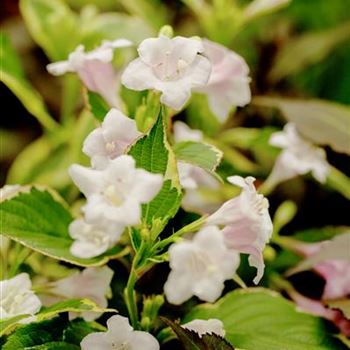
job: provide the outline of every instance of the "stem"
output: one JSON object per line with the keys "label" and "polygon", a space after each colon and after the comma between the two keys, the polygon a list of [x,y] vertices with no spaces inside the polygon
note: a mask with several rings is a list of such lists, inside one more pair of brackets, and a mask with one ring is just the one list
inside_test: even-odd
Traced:
{"label": "stem", "polygon": [[128,311],[130,320],[132,325],[134,329],[139,329],[138,310],[137,306],[137,302],[135,290],[135,285],[138,279],[138,270],[137,272],[139,262],[142,257],[146,245],[144,241],[142,241],[140,248],[136,253],[133,260],[127,284],[124,290],[124,297],[125,301]]}
{"label": "stem", "polygon": [[182,236],[183,234],[193,232],[197,230],[203,223],[207,218],[207,216],[204,216],[187,225],[182,228],[167,238],[155,244],[153,248],[153,252],[156,252],[163,249],[168,245],[172,243],[178,238]]}

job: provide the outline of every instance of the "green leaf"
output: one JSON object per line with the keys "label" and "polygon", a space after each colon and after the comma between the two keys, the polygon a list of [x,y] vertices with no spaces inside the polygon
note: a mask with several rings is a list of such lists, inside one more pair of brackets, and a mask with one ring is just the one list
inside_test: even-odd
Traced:
{"label": "green leaf", "polygon": [[69,250],[73,241],[68,232],[68,226],[73,219],[71,215],[62,200],[57,199],[59,196],[52,191],[42,190],[33,187],[29,193],[19,193],[18,195],[0,203],[0,213],[2,222],[1,229],[2,234],[32,249],[50,257],[77,265],[82,266],[96,266],[105,264],[111,257],[115,257],[122,248],[114,247],[101,256],[89,259],[84,259],[78,258],[72,255]]}
{"label": "green leaf", "polygon": [[81,349],[80,346],[63,342],[50,342],[41,345],[37,345],[32,347],[25,347],[25,350],[77,350]]}
{"label": "green leaf", "polygon": [[11,45],[10,41],[2,32],[0,36],[1,41],[0,60],[1,61],[0,74],[1,81],[15,94],[29,112],[40,122],[42,126],[49,130],[54,130],[58,125],[49,114],[42,98],[38,92],[31,85],[26,78],[19,58]]}
{"label": "green leaf", "polygon": [[214,146],[207,144],[199,142],[189,141],[183,141],[185,142],[180,142],[174,145],[174,149],[175,155],[177,160],[189,163],[200,167],[209,172],[215,172],[216,168],[220,164],[223,154],[219,149]]}
{"label": "green leaf", "polygon": [[21,13],[26,23],[26,27],[37,44],[42,47],[49,58],[53,61],[63,60],[67,58],[68,54],[75,49],[80,42],[80,31],[78,25],[78,16],[66,5],[64,1],[58,0],[20,0],[20,7]]}
{"label": "green leaf", "polygon": [[[309,32],[294,39],[287,42],[287,43],[277,55],[275,64],[269,75],[274,82],[281,79],[288,75],[296,74],[304,69],[308,66],[319,62],[326,58],[333,50],[343,42],[350,39],[350,21],[333,28],[315,32]],[[299,52],[291,59],[290,52]]]}
{"label": "green leaf", "polygon": [[322,319],[297,311],[295,305],[274,292],[260,288],[253,288],[244,290],[237,290],[228,294],[224,297],[214,304],[203,304],[196,307],[185,317],[184,323],[188,322],[194,319],[206,319],[215,318],[219,319],[223,322],[226,333],[225,338],[235,347],[247,350],[324,350],[346,350],[345,346],[327,331],[326,324]]}
{"label": "green leaf", "polygon": [[68,318],[58,317],[53,319],[36,323],[32,323],[19,327],[15,332],[8,336],[5,343],[2,348],[4,350],[22,350],[30,348],[34,346],[52,342],[57,341],[61,341],[64,329],[68,326]]}
{"label": "green leaf", "polygon": [[265,97],[263,96],[252,99],[254,104],[263,106],[279,108],[286,119],[296,124],[299,131],[306,137],[315,143],[323,145],[329,145],[336,151],[350,154],[350,108],[347,106],[323,100],[303,100],[273,97]]}
{"label": "green leaf", "polygon": [[90,91],[87,91],[87,96],[89,108],[91,109],[91,112],[97,120],[102,121],[108,112],[110,108],[109,107],[105,100],[98,94]]}
{"label": "green leaf", "polygon": [[[35,315],[35,322],[40,322],[45,320],[50,319],[57,315],[61,313],[68,312],[96,312],[101,313],[111,311],[109,312],[114,312],[117,310],[111,309],[101,308],[95,303],[90,300],[86,299],[72,299],[59,302],[49,307],[42,308],[40,312]],[[0,321],[0,328],[1,330],[0,335],[7,334],[20,325],[19,321],[29,316],[27,315],[20,315],[11,318]]]}
{"label": "green leaf", "polygon": [[162,220],[162,226],[164,227],[169,219],[173,217],[179,209],[182,196],[182,191],[179,182],[174,154],[168,143],[166,133],[166,126],[162,111],[161,111],[156,122],[148,134],[138,140],[130,149],[128,153],[136,160],[136,166],[144,169],[150,172],[164,175],[164,180],[162,188],[155,198],[149,203],[143,206],[143,219],[147,224],[151,224],[153,220],[158,218]]}
{"label": "green leaf", "polygon": [[161,317],[162,321],[172,328],[176,335],[183,345],[185,350],[235,350],[226,340],[219,336],[215,334],[206,334],[201,337],[194,331],[181,327],[181,325],[166,318]]}

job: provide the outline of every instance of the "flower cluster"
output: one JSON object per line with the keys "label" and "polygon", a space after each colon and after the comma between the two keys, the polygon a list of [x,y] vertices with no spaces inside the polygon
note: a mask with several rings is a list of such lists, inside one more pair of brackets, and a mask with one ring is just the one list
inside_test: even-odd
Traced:
{"label": "flower cluster", "polygon": [[169,250],[170,266],[172,270],[164,287],[165,294],[170,302],[174,304],[180,304],[194,295],[203,300],[213,302],[220,296],[224,288],[224,281],[233,277],[239,265],[239,253],[249,254],[249,263],[257,268],[258,272],[254,282],[258,283],[262,277],[264,269],[264,263],[262,252],[272,233],[272,224],[268,209],[268,202],[266,198],[257,193],[253,184],[254,178],[249,177],[246,179],[236,176],[227,179],[232,183],[243,188],[239,196],[224,203],[217,211],[207,218],[205,226],[197,233],[191,241],[187,240],[172,245]]}
{"label": "flower cluster", "polygon": [[124,154],[130,144],[142,134],[137,131],[136,123],[116,109],[112,109],[108,113],[100,127],[92,131],[85,140],[83,148],[84,153],[90,156],[92,167],[89,168],[75,164],[70,167],[69,172],[74,182],[87,198],[87,202],[83,207],[84,218],[73,221],[69,227],[70,235],[75,241],[71,248],[72,255],[83,258],[88,258],[100,255],[117,243],[126,226],[141,224],[141,204],[149,202],[159,191],[163,182],[161,175],[150,173],[143,169],[136,168],[135,161],[131,156]]}

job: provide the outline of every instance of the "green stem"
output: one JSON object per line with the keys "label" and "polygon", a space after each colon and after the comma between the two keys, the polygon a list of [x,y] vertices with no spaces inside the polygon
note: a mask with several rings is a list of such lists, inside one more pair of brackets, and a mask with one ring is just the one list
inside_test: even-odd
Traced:
{"label": "green stem", "polygon": [[138,279],[138,265],[141,259],[146,246],[145,242],[142,241],[140,248],[136,253],[133,260],[127,284],[124,290],[124,297],[125,301],[128,311],[130,320],[132,325],[134,329],[139,329],[138,311],[137,304],[137,300],[135,290],[135,285]]}
{"label": "green stem", "polygon": [[193,232],[197,230],[204,222],[207,218],[207,216],[204,216],[185,226],[167,238],[155,244],[153,248],[153,252],[155,253],[163,249],[167,246],[175,241],[184,234]]}

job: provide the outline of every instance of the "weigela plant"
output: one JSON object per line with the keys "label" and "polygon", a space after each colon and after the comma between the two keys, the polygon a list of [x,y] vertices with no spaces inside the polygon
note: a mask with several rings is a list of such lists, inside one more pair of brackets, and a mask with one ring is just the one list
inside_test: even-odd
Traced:
{"label": "weigela plant", "polygon": [[[255,0],[249,6],[239,7],[235,1],[204,2],[200,11],[197,2],[184,1],[194,11],[203,30],[210,38],[174,36],[171,26],[164,26],[157,34],[145,31],[131,36],[122,16],[117,18],[119,38],[109,26],[116,18],[99,15],[89,8],[74,16],[63,2],[20,1],[26,18],[44,17],[48,24],[66,16],[62,30],[77,34],[68,46],[56,43],[53,30],[49,41],[43,40],[45,32],[34,25],[30,30],[51,60],[46,69],[63,83],[62,124],[52,119],[40,101],[31,110],[45,128],[44,135],[32,145],[35,152],[45,153],[46,157],[36,156],[33,168],[22,161],[32,154],[30,148],[15,161],[14,168],[25,174],[1,189],[1,253],[0,312],[1,330],[0,347],[5,349],[157,350],[161,349],[210,350],[244,349],[249,350],[344,350],[350,333],[349,309],[350,277],[350,235],[348,227],[330,229],[321,237],[301,232],[292,236],[293,225],[288,225],[297,213],[298,207],[289,197],[288,186],[292,180],[300,187],[304,177],[350,198],[347,177],[327,162],[326,151],[296,123],[287,122],[283,129],[246,127],[244,120],[259,102],[262,108],[271,100],[274,107],[282,103],[271,97],[252,98],[251,87],[254,77],[243,56],[230,49],[231,33],[255,18],[289,2]],[[294,286],[292,276],[303,271],[316,272],[323,282],[322,292],[312,298]],[[35,16],[30,4],[34,2],[55,14]],[[217,24],[222,23],[222,40],[215,41]],[[327,145],[345,150],[345,145],[333,139]],[[236,12],[235,26],[226,18]],[[144,11],[154,8],[151,2],[144,5]],[[276,186],[287,186],[275,196]],[[3,49],[12,52],[6,40]],[[129,10],[135,6],[120,2]],[[243,107],[252,103],[248,114]]]}

